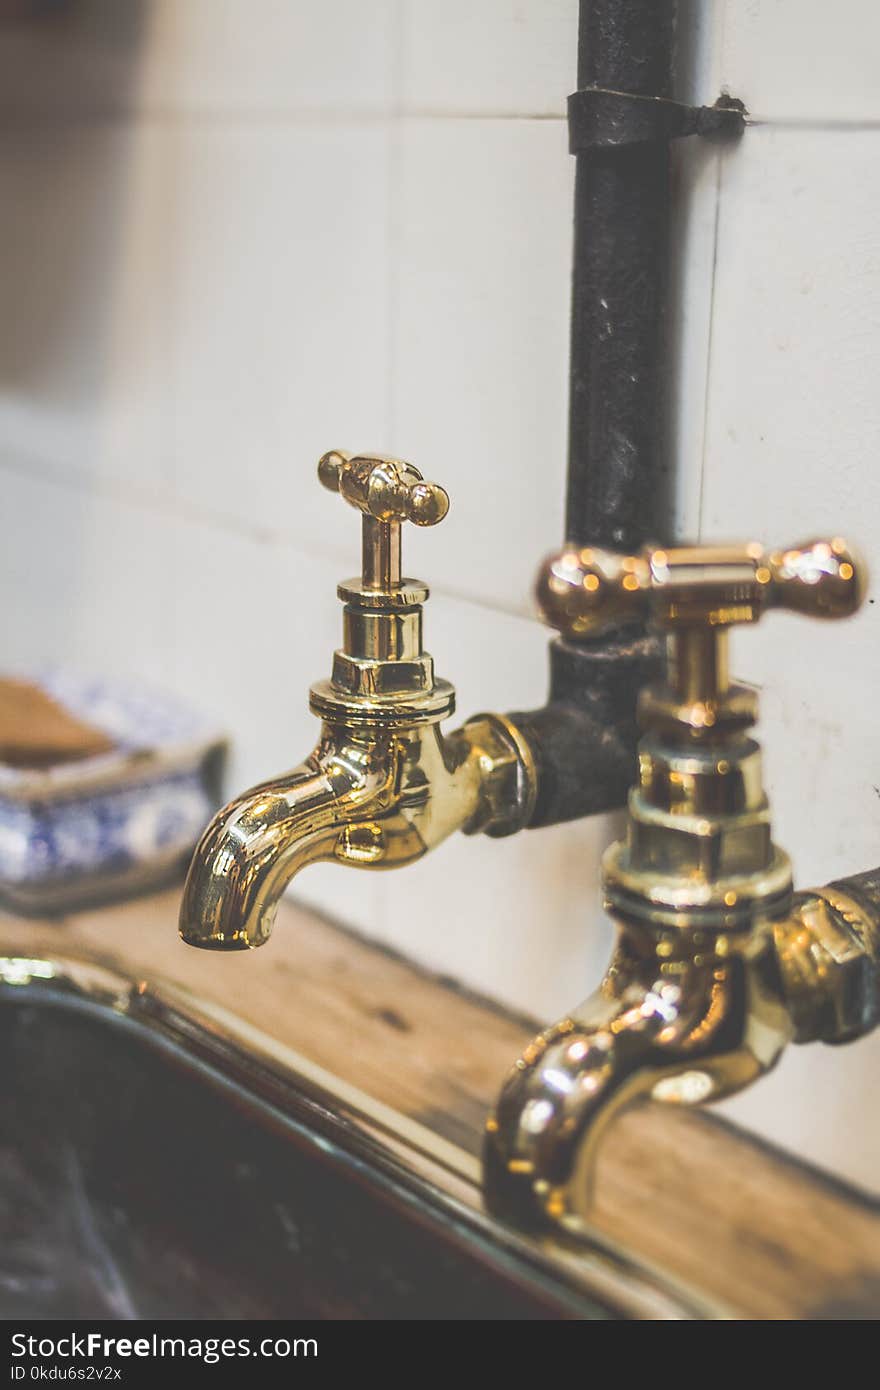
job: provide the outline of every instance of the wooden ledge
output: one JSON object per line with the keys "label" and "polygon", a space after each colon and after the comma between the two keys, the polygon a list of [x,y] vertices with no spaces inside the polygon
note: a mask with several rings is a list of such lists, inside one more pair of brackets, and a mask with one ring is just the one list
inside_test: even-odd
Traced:
{"label": "wooden ledge", "polygon": [[[484,1117],[503,1077],[536,1027],[469,996],[409,963],[291,903],[283,904],[272,941],[263,951],[229,954],[193,951],[176,938],[178,889],[124,904],[78,913],[58,922],[5,918],[24,952],[81,946],[131,972],[159,975],[217,1003],[371,1095],[428,1126],[473,1153],[479,1153]],[[875,1319],[880,1311],[880,1206],[706,1114],[648,1106],[618,1122],[605,1147],[598,1181],[596,1225],[633,1251],[749,1319]]]}

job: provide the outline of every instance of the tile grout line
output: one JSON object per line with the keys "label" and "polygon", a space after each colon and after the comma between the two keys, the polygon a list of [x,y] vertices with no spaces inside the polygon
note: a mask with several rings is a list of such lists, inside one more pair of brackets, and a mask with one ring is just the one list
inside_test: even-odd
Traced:
{"label": "tile grout line", "polygon": [[848,132],[863,132],[880,131],[880,117],[859,118],[810,116],[800,117],[762,117],[750,112],[746,115],[745,122],[747,128],[751,127],[786,131],[825,132],[829,133]]}
{"label": "tile grout line", "polygon": [[[4,138],[54,129],[63,124],[65,128],[97,126],[228,126],[328,128],[383,124],[391,120],[398,122],[556,123],[562,125],[568,121],[564,112],[466,108],[454,109],[407,107],[403,101],[393,100],[390,109],[328,108],[274,109],[244,108],[128,107],[124,106],[88,109],[60,106],[43,113],[0,109],[4,125]],[[746,116],[746,126],[766,129],[836,133],[880,131],[880,116],[851,117],[828,115],[766,116],[750,111]]]}
{"label": "tile grout line", "polygon": [[391,109],[325,108],[278,109],[240,108],[218,108],[211,110],[181,107],[162,108],[114,107],[87,109],[60,106],[45,112],[4,110],[0,103],[0,115],[4,122],[4,137],[58,127],[115,125],[200,126],[267,126],[340,127],[365,124],[380,125],[392,118],[402,121],[485,122],[497,121],[513,123],[566,123],[568,117],[562,112],[463,109],[446,111],[441,108],[408,108],[401,102],[392,105]]}
{"label": "tile grout line", "polygon": [[[179,408],[181,371],[180,358],[180,289],[181,271],[180,242],[182,223],[181,191],[183,186],[184,154],[182,143],[188,133],[182,123],[178,123],[170,154],[170,206],[168,220],[170,225],[168,267],[169,282],[164,297],[166,306],[168,337],[168,411],[163,423],[165,456],[161,461],[161,475],[169,496],[176,497],[178,485],[179,446],[181,437]],[[174,598],[182,568],[182,558],[176,545],[168,569],[171,577],[166,638],[167,659],[174,685],[178,685],[181,671],[180,650],[180,622]]]}
{"label": "tile grout line", "polygon": [[720,218],[723,178],[722,153],[716,155],[716,191],[713,236],[711,277],[709,296],[709,323],[706,352],[701,451],[700,458],[700,475],[697,520],[697,540],[702,542],[703,536],[705,490],[709,433],[709,422],[712,370],[712,358],[715,334],[714,329],[720,231]]}
{"label": "tile grout line", "polygon": [[[0,474],[6,473],[87,497],[91,496],[125,507],[149,513],[180,524],[204,527],[257,544],[283,549],[293,549],[309,560],[333,564],[334,556],[331,551],[311,545],[294,534],[272,529],[257,522],[243,523],[224,514],[200,507],[186,499],[97,476],[86,476],[81,470],[62,466],[34,457],[26,458],[5,453],[0,459]],[[455,587],[434,582],[429,586],[433,595],[478,608],[484,612],[541,625],[534,614],[523,609],[473,595]]]}
{"label": "tile grout line", "polygon": [[[385,284],[386,340],[385,369],[385,429],[388,443],[381,446],[395,452],[399,449],[396,436],[397,407],[397,339],[399,292],[399,250],[398,213],[400,200],[399,179],[401,158],[400,131],[398,116],[403,90],[403,67],[405,12],[403,0],[394,0],[391,7],[390,60],[390,107],[386,128],[385,250],[386,254]],[[366,930],[374,937],[381,937],[383,924],[387,918],[389,909],[387,887],[381,875],[373,875],[369,901],[365,906]]]}
{"label": "tile grout line", "polygon": [[[720,227],[720,211],[723,174],[721,149],[716,153],[715,186],[715,206],[712,237],[712,257],[708,314],[709,318],[706,350],[699,488],[697,518],[697,540],[701,543],[703,536],[705,491],[708,460],[709,422],[716,300]],[[718,32],[717,61],[712,67],[712,75],[722,91],[726,90],[723,78],[723,69],[728,20],[728,0],[722,0]]]}
{"label": "tile grout line", "polygon": [[398,448],[396,437],[398,405],[397,386],[397,335],[400,294],[399,263],[400,240],[399,229],[400,195],[399,185],[402,162],[399,115],[402,106],[405,33],[405,8],[401,0],[396,0],[393,9],[393,34],[391,40],[391,109],[387,129],[386,249],[387,256],[386,279],[387,348],[386,359],[386,428],[392,451]]}

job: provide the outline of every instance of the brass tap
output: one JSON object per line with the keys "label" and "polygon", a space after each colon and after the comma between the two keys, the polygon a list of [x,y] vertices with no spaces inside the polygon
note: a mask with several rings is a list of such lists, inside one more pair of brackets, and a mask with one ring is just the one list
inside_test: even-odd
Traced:
{"label": "brass tap", "polygon": [[279,898],[298,870],[321,859],[365,869],[392,869],[417,860],[455,830],[499,836],[514,832],[528,821],[535,794],[535,770],[528,747],[512,723],[500,715],[478,715],[447,736],[438,726],[455,708],[453,685],[434,676],[432,657],[422,647],[422,607],[429,593],[423,582],[402,577],[401,526],[404,521],[427,527],[442,521],[450,504],[444,488],[425,480],[411,464],[387,457],[330,451],[317,465],[320,482],[362,513],[363,574],[337,586],[343,605],[343,645],[334,655],[331,678],[311,686],[310,707],[323,723],[316,748],[300,766],[241,795],[220,811],[206,829],[194,853],[183,892],[179,932],[187,944],[214,949],[241,949],[262,945],[270,935]]}
{"label": "brass tap", "polygon": [[592,636],[612,624],[647,618],[667,636],[668,668],[665,683],[641,693],[638,773],[629,797],[626,836],[608,849],[603,861],[604,902],[618,929],[617,947],[605,978],[594,996],[532,1042],[515,1066],[486,1125],[485,1170],[489,1204],[525,1223],[553,1220],[574,1229],[590,1210],[597,1147],[616,1115],[640,1100],[695,1105],[736,1093],[772,1067],[788,1041],[843,1040],[873,1025],[880,1013],[880,931],[853,902],[829,889],[793,898],[790,859],[773,843],[759,745],[747,734],[758,714],[755,690],[730,682],[726,639],[734,623],[754,623],[772,606],[827,619],[848,616],[863,602],[865,570],[841,538],[769,552],[759,545],[645,550],[629,557],[593,549],[569,549],[547,562],[538,579],[537,598],[546,620],[570,638]]}

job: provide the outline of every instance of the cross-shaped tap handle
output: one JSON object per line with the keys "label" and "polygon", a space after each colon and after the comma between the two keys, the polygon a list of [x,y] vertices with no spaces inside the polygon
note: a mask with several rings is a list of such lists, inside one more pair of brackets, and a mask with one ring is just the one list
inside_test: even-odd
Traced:
{"label": "cross-shaped tap handle", "polygon": [[713,735],[725,727],[743,727],[755,719],[755,694],[729,683],[726,634],[733,624],[756,622],[770,607],[782,608],[820,618],[842,618],[854,613],[863,601],[866,585],[866,567],[842,538],[837,537],[770,551],[756,543],[727,546],[649,547],[629,556],[594,548],[568,548],[545,563],[538,577],[536,595],[544,619],[570,639],[592,638],[608,628],[642,620],[669,633],[667,689],[673,700],[644,691],[640,706],[645,727],[672,722],[695,736]]}
{"label": "cross-shaped tap handle", "polygon": [[545,562],[537,580],[536,595],[544,620],[570,638],[592,637],[610,627],[642,619],[665,629],[707,625],[714,628],[757,621],[770,607],[782,608],[821,618],[841,618],[856,612],[865,595],[866,566],[840,537],[827,540],[814,540],[771,552],[758,543],[725,546],[649,547],[630,557],[596,548],[569,548]]}
{"label": "cross-shaped tap handle", "polygon": [[400,526],[404,520],[420,526],[431,526],[441,522],[449,508],[449,496],[439,484],[426,481],[415,467],[404,461],[380,455],[353,455],[341,450],[332,450],[322,456],[318,465],[319,480],[328,490],[337,492],[363,515],[363,585],[367,589],[386,590],[398,587],[402,580]]}

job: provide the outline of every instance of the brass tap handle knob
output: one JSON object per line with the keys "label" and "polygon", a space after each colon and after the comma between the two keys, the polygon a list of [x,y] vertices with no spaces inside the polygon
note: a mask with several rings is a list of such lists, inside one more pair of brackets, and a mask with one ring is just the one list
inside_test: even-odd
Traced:
{"label": "brass tap handle knob", "polygon": [[865,565],[840,537],[829,540],[813,540],[782,550],[767,551],[759,544],[673,548],[647,547],[636,555],[626,556],[596,548],[569,548],[545,562],[538,576],[535,595],[546,622],[572,639],[597,635],[608,628],[642,619],[668,630],[706,626],[716,629],[756,621],[772,606],[823,618],[840,618],[854,613],[863,601],[867,581]]}
{"label": "brass tap handle knob", "polygon": [[379,455],[351,455],[341,450],[332,450],[322,456],[318,465],[319,480],[328,490],[336,492],[362,513],[362,581],[364,589],[379,594],[398,592],[402,583],[400,527],[402,522],[409,521],[419,526],[433,526],[443,519],[449,508],[449,494],[436,483],[426,481],[417,469],[405,461]]}
{"label": "brass tap handle knob", "polygon": [[376,521],[387,523],[411,522],[419,526],[431,526],[440,522],[449,510],[449,496],[440,485],[425,480],[419,470],[407,462],[380,455],[350,455],[338,449],[323,455],[318,464],[319,481],[330,491],[338,492],[348,503]]}

